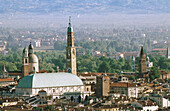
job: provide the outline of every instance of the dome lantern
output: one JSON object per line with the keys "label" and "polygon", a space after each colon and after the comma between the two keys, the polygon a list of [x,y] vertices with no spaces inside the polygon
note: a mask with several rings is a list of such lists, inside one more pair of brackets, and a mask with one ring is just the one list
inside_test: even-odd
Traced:
{"label": "dome lantern", "polygon": [[28,48],[29,50],[29,54],[33,53],[34,52],[33,50],[33,46],[30,41],[30,44]]}

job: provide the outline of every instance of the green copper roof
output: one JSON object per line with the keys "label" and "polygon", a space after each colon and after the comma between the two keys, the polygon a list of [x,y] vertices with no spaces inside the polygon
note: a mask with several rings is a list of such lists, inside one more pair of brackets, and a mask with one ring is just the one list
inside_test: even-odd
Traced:
{"label": "green copper roof", "polygon": [[69,18],[69,26],[67,30],[67,32],[73,32],[73,29],[71,25],[71,15]]}
{"label": "green copper roof", "polygon": [[68,27],[67,32],[73,32],[73,28],[72,27]]}
{"label": "green copper roof", "polygon": [[68,86],[84,85],[83,84],[83,83],[81,79],[77,76],[73,74],[69,73],[36,73],[38,74],[34,74],[28,75],[22,78],[19,82],[17,86],[19,88],[36,88],[51,87]]}
{"label": "green copper roof", "polygon": [[30,41],[29,49],[33,49],[33,46]]}
{"label": "green copper roof", "polygon": [[29,75],[24,77],[23,77],[19,82],[17,86],[18,87],[27,88],[25,87],[29,88],[32,88],[33,79],[33,75]]}

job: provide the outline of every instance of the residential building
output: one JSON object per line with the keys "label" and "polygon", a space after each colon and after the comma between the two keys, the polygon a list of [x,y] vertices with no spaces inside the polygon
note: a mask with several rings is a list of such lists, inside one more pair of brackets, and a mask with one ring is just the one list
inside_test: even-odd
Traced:
{"label": "residential building", "polygon": [[143,111],[157,111],[159,107],[158,106],[154,101],[150,100],[137,100],[139,101],[132,102],[131,105],[136,108],[141,108],[142,110]]}
{"label": "residential building", "polygon": [[138,96],[138,85],[134,83],[122,83],[118,82],[120,83],[111,83],[110,86],[110,91],[115,91],[120,93],[121,95],[131,97],[137,98]]}

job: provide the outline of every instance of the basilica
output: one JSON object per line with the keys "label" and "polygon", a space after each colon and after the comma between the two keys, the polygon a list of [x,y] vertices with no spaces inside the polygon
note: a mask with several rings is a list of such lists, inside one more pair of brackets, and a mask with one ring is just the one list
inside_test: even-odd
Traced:
{"label": "basilica", "polygon": [[55,98],[59,98],[66,97],[67,99],[76,98],[82,99],[89,95],[91,93],[89,92],[85,92],[85,86],[82,81],[77,75],[76,60],[76,47],[74,47],[74,42],[73,29],[71,25],[71,17],[69,20],[69,25],[67,31],[67,39],[66,56],[67,62],[66,62],[68,73],[63,72],[53,73],[39,73],[38,59],[36,55],[35,56],[33,46],[30,42],[30,44],[28,48],[28,52],[26,48],[25,47],[23,51],[22,62],[22,70],[23,78],[21,79],[16,87],[16,95],[24,97],[25,96],[33,96],[37,95],[41,92],[43,91],[47,93],[46,94],[54,97]]}

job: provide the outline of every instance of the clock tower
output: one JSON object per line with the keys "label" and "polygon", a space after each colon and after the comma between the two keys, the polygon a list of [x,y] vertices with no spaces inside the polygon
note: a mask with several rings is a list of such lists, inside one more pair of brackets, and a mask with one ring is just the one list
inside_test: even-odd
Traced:
{"label": "clock tower", "polygon": [[76,47],[74,47],[74,42],[73,29],[71,25],[71,17],[69,17],[69,25],[67,31],[67,40],[66,55],[66,61],[67,59],[66,65],[68,72],[72,73],[76,75],[77,75],[76,59]]}

